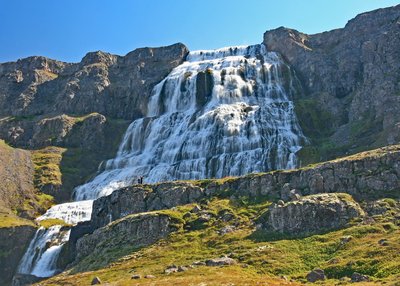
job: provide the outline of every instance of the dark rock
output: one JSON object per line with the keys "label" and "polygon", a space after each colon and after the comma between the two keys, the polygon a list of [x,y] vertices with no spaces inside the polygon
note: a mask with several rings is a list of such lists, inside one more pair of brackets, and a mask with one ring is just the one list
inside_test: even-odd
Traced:
{"label": "dark rock", "polygon": [[164,273],[169,274],[178,272],[178,266],[174,265],[169,265],[171,266],[167,266],[167,267],[164,271]]}
{"label": "dark rock", "polygon": [[378,244],[382,246],[388,246],[389,244],[388,240],[386,239],[382,239],[378,241]]}
{"label": "dark rock", "polygon": [[[133,275],[132,275],[131,279],[141,279],[141,275],[137,274]],[[147,278],[147,277],[146,276],[146,278]]]}
{"label": "dark rock", "polygon": [[[26,286],[31,285],[45,279],[46,278],[38,277],[33,275],[25,274],[17,274],[13,277],[11,286]],[[4,283],[6,284],[0,284],[3,285],[11,285],[8,283]]]}
{"label": "dark rock", "polygon": [[223,257],[211,259],[205,261],[206,266],[219,266],[232,265],[236,264],[236,260],[233,259],[225,256]]}
{"label": "dark rock", "polygon": [[[93,234],[86,235],[76,241],[76,261],[78,261],[90,254],[94,255],[109,247],[126,244],[141,246],[149,245],[166,236],[170,233],[176,230],[176,228],[174,219],[162,213],[146,213],[144,214],[130,215],[112,223],[105,227],[97,229]],[[105,241],[110,241],[105,246],[104,243]]]}
{"label": "dark rock", "polygon": [[354,272],[351,277],[351,282],[365,282],[370,281],[370,280],[369,276],[365,275],[355,272]]}
{"label": "dark rock", "polygon": [[185,266],[179,266],[177,270],[179,272],[184,272],[188,270],[189,269]]}
{"label": "dark rock", "polygon": [[93,278],[91,282],[91,285],[97,285],[102,283],[100,278],[96,276],[96,277]]}
{"label": "dark rock", "polygon": [[285,233],[289,234],[312,233],[317,233],[323,231],[331,230],[344,227],[351,219],[365,215],[363,211],[357,203],[348,194],[319,194],[304,197],[297,201],[289,202],[283,205],[272,205],[264,217],[260,220],[262,224],[262,229],[268,231]]}
{"label": "dark rock", "polygon": [[199,213],[201,211],[201,207],[199,205],[195,205],[190,211],[192,213]]}
{"label": "dark rock", "polygon": [[137,213],[170,208],[181,205],[192,203],[198,201],[204,197],[204,190],[190,183],[179,182],[173,183],[168,182],[152,186],[134,186],[114,191],[111,195],[97,199],[93,204],[93,210],[91,220],[91,227],[95,229],[106,225],[112,221],[127,215]]}
{"label": "dark rock", "polygon": [[41,114],[88,114],[92,112],[97,112],[113,118],[122,118],[131,120],[140,117],[145,113],[148,99],[155,84],[159,82],[175,67],[184,61],[188,52],[187,48],[182,44],[178,43],[170,46],[158,48],[143,48],[134,50],[123,57],[101,52],[88,53],[80,63],[73,64],[65,63],[41,57],[32,57],[13,62],[0,64],[0,98],[4,98],[0,103],[0,115],[12,115],[27,116]]}
{"label": "dark rock", "polygon": [[[329,114],[326,126],[316,122],[311,122],[307,116],[309,109],[302,113],[298,114],[303,130],[310,131],[308,135],[313,135],[313,124],[319,128],[328,129],[327,135],[337,147],[343,146],[343,154],[349,150],[348,144],[353,144],[353,148],[357,147],[380,146],[400,142],[400,133],[397,125],[400,121],[400,102],[397,96],[400,91],[400,87],[397,83],[400,52],[400,32],[399,25],[400,5],[361,14],[349,21],[344,28],[311,35],[305,34],[292,29],[282,27],[264,33],[264,43],[268,50],[279,52],[295,71],[303,87],[303,93],[296,96],[295,104],[305,100],[314,101],[321,114]],[[353,126],[363,126],[356,131]]]}
{"label": "dark rock", "polygon": [[197,266],[204,266],[207,264],[203,261],[196,261],[194,262],[190,265]]}
{"label": "dark rock", "polygon": [[[0,248],[1,252],[0,267],[0,285],[10,285],[18,265],[36,231],[36,227],[29,225],[24,226],[6,227],[0,228]],[[28,280],[33,277],[28,276],[20,275],[16,278],[21,283]]]}
{"label": "dark rock", "polygon": [[318,281],[327,279],[324,273],[324,270],[320,269],[314,269],[314,270],[308,273],[306,277],[308,282],[313,282],[311,283]]}

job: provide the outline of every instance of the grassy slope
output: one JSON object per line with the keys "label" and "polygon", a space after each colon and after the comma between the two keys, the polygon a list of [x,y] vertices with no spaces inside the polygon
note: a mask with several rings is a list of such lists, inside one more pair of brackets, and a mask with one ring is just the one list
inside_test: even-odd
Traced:
{"label": "grassy slope", "polygon": [[[379,285],[384,282],[392,283],[400,280],[400,231],[393,214],[399,213],[398,204],[384,216],[376,216],[374,224],[354,221],[349,228],[302,238],[293,238],[274,236],[256,231],[253,222],[264,211],[270,202],[253,203],[214,199],[202,203],[202,209],[212,215],[210,222],[202,223],[198,220],[199,214],[185,215],[193,205],[178,208],[172,213],[180,212],[184,222],[181,230],[154,245],[139,250],[130,245],[122,245],[115,249],[104,249],[101,255],[89,256],[69,271],[44,282],[44,285],[88,285],[93,277],[97,276],[111,285],[247,285],[283,285],[284,281],[280,279],[281,274],[292,280],[294,285],[304,282],[306,274],[315,267],[323,268],[330,279],[326,281],[327,285],[338,283],[339,278],[350,275],[356,271],[373,276],[373,281],[364,285]],[[238,265],[226,267],[212,267],[200,266],[181,273],[163,274],[164,269],[170,264],[189,265],[195,261],[218,257],[222,255],[229,255],[238,261]],[[155,275],[156,279],[144,279],[131,281],[132,273],[144,275],[148,274]],[[235,231],[221,235],[216,232],[227,225],[235,225]],[[220,217],[229,212],[234,216],[230,221],[224,222]],[[389,245],[383,246],[377,242],[382,239],[387,239]],[[341,238],[351,236],[350,242],[343,244]]]}

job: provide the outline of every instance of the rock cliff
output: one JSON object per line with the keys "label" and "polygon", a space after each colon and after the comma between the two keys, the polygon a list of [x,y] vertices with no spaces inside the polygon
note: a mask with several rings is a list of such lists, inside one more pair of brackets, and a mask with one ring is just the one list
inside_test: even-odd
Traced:
{"label": "rock cliff", "polygon": [[[314,160],[321,160],[330,159],[349,152],[396,143],[400,141],[400,116],[398,111],[400,107],[399,61],[400,53],[400,5],[394,7],[377,10],[359,15],[348,22],[344,28],[318,34],[309,35],[284,27],[269,31],[264,34],[264,43],[269,49],[280,53],[295,71],[304,91],[296,96],[296,109],[301,125],[307,136],[311,137],[318,148]],[[312,155],[315,151],[308,150],[307,155]]]}

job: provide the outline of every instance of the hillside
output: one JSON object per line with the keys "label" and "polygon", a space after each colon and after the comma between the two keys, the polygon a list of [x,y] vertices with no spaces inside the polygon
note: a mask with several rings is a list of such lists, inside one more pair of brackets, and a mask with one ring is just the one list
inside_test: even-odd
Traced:
{"label": "hillside", "polygon": [[[90,223],[93,234],[83,235],[82,230],[87,230],[87,223],[78,224],[70,233],[74,238],[65,248],[69,250],[63,255],[69,265],[66,272],[43,282],[39,285],[89,285],[94,277],[112,285],[196,285],[203,284],[211,285],[299,285],[306,281],[307,274],[315,268],[324,269],[326,286],[349,282],[355,272],[368,276],[368,283],[359,285],[395,285],[399,278],[400,261],[397,254],[400,249],[399,223],[400,209],[399,168],[400,146],[391,146],[292,171],[281,171],[220,180],[191,181],[141,186],[137,185],[116,191],[111,195],[94,201],[94,209]],[[66,257],[75,252],[75,257]],[[109,224],[110,216],[114,221]]]}

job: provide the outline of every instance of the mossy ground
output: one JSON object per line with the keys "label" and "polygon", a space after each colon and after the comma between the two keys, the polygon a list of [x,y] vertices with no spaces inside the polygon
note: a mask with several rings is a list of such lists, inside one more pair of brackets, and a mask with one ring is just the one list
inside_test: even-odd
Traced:
{"label": "mossy ground", "polygon": [[7,213],[0,213],[0,228],[7,228],[11,227],[24,226],[26,225],[31,226],[35,226],[35,224],[30,220],[19,217],[13,214]]}
{"label": "mossy ground", "polygon": [[[181,224],[180,230],[151,246],[136,250],[133,245],[126,245],[106,251],[104,256],[89,256],[68,271],[41,283],[45,285],[89,285],[93,277],[98,276],[102,281],[111,285],[286,285],[297,285],[306,282],[305,276],[311,270],[317,267],[324,269],[328,277],[324,285],[337,285],[342,277],[349,276],[355,271],[371,276],[372,282],[357,285],[380,285],[384,283],[391,285],[400,280],[400,231],[398,222],[392,215],[398,211],[398,202],[391,200],[387,203],[395,206],[392,211],[373,222],[355,222],[348,228],[306,237],[295,237],[273,236],[256,230],[254,222],[266,209],[270,203],[267,201],[255,204],[224,199],[212,199],[201,204],[201,212],[190,212],[194,205],[183,206],[169,211]],[[235,266],[217,267],[199,266],[180,273],[164,274],[165,268],[169,265],[190,265],[194,262],[222,256],[227,254],[239,262]],[[150,274],[157,277],[153,279],[131,280],[133,274],[145,275]],[[221,235],[221,230],[230,225],[234,230]],[[200,219],[203,214],[208,214],[211,218],[206,221]],[[342,238],[351,236],[350,240],[344,243]],[[385,246],[378,242],[386,238]],[[287,277],[288,281],[282,280],[281,276]]]}

